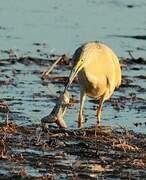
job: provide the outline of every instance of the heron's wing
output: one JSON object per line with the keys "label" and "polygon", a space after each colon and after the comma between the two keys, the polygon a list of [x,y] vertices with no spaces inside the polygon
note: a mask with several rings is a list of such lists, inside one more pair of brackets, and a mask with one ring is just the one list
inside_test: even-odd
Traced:
{"label": "heron's wing", "polygon": [[115,67],[115,87],[119,87],[121,83],[121,69],[119,61],[116,55],[114,53],[112,59],[113,60]]}
{"label": "heron's wing", "polygon": [[[118,57],[116,55],[112,50],[112,49],[105,45],[100,43],[100,45],[105,53],[108,59],[106,60],[112,60],[113,64],[114,62],[115,77],[115,84],[114,82],[115,87],[118,87],[121,83],[121,69]],[[109,77],[110,79],[110,76]]]}

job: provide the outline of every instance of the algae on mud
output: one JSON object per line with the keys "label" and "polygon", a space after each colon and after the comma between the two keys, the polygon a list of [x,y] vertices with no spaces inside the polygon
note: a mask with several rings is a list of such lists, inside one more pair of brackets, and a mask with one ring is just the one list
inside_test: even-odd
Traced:
{"label": "algae on mud", "polygon": [[[1,75],[0,80],[1,84],[1,100],[7,102],[11,110],[9,117],[9,124],[7,127],[2,123],[0,125],[0,173],[2,179],[11,177],[19,179],[21,177],[39,179],[46,178],[78,178],[82,179],[87,178],[93,179],[100,178],[125,178],[129,177],[146,178],[146,164],[145,147],[146,135],[142,134],[145,130],[145,106],[146,101],[145,90],[145,80],[144,76],[146,63],[145,59],[125,59],[121,60],[124,75],[121,87],[105,105],[103,124],[109,123],[115,124],[119,121],[121,126],[127,125],[128,129],[133,129],[139,133],[120,128],[116,129],[103,127],[101,130],[97,131],[97,137],[94,136],[95,128],[89,127],[96,122],[93,115],[97,102],[93,100],[89,100],[86,107],[87,116],[85,124],[86,128],[81,130],[76,130],[75,125],[76,113],[78,105],[78,95],[77,97],[78,88],[76,82],[70,90],[71,97],[74,107],[70,107],[64,118],[69,125],[69,129],[65,130],[61,130],[54,127],[50,128],[48,132],[43,132],[40,127],[40,121],[43,116],[48,114],[53,109],[54,105],[57,101],[57,93],[59,94],[64,85],[70,66],[62,63],[54,69],[54,73],[46,80],[41,80],[41,75],[46,66],[54,62],[55,56],[50,56],[50,60],[42,58],[24,57],[16,59],[1,59],[0,65],[1,71]],[[1,122],[5,122],[4,121],[5,116],[1,113]],[[8,83],[4,81],[8,79],[14,79]],[[74,116],[72,118],[70,114]]]}
{"label": "algae on mud", "polygon": [[145,144],[146,142],[146,135],[138,134],[123,128],[116,129],[112,129],[109,127],[103,127],[98,129],[96,138],[94,134],[95,127],[86,128],[78,130],[53,129],[47,132],[40,130],[38,134],[38,130],[39,126],[34,125],[27,127],[20,126],[14,123],[10,123],[8,127],[3,124],[0,125],[0,154],[1,168],[0,173],[3,178],[9,177],[26,178],[47,179],[48,177],[55,178],[59,177],[70,178],[83,178],[83,177],[96,179],[98,177],[110,178],[114,177],[121,178],[129,178],[133,176],[139,178],[146,177],[146,154],[145,156],[146,148]]}

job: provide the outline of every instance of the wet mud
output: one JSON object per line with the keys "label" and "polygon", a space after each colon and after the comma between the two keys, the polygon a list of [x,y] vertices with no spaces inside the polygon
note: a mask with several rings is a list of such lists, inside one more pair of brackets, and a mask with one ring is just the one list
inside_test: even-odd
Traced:
{"label": "wet mud", "polygon": [[[73,86],[70,90],[71,95],[69,111],[68,110],[67,119],[68,129],[59,129],[54,122],[47,132],[42,131],[41,124],[41,119],[50,113],[58,99],[59,95],[68,79],[68,75],[71,68],[69,55],[45,55],[41,58],[33,57],[19,57],[10,51],[7,51],[9,58],[0,60],[0,92],[1,96],[0,101],[0,173],[0,179],[60,179],[90,179],[105,178],[109,179],[118,178],[146,178],[146,136],[144,132],[146,128],[146,116],[145,112],[146,108],[146,88],[145,90],[146,77],[145,70],[146,60],[142,58],[137,58],[131,57],[120,60],[123,74],[121,86],[105,104],[103,115],[103,127],[97,129],[95,137],[95,127],[91,125],[97,123],[93,114],[97,106],[97,101],[89,99],[87,103],[91,106],[86,106],[85,113],[85,128],[78,130],[75,126],[77,123],[74,115],[78,112],[76,107],[79,103],[79,99],[77,95],[80,90],[75,79]],[[58,57],[62,57],[62,61],[57,65],[49,76],[47,80],[42,79],[42,74],[47,67],[52,65]],[[109,109],[109,126],[104,126],[106,121],[105,116]],[[112,125],[117,123],[118,120],[119,124],[116,128]],[[8,114],[8,125],[6,120]],[[127,128],[125,128],[124,124],[127,124]],[[34,44],[36,47],[40,44]],[[110,124],[111,120],[114,124]]]}
{"label": "wet mud", "polygon": [[117,178],[146,178],[146,145],[146,135],[141,134],[137,134],[132,131],[128,131],[128,129],[112,129],[109,127],[104,127],[97,129],[97,133],[95,137],[95,128],[92,127],[79,130],[59,129],[51,129],[47,132],[43,132],[39,126],[33,125],[26,128],[18,125],[14,123],[10,123],[7,127],[3,124],[0,125],[0,163],[1,173],[0,179],[6,178],[19,179],[69,179],[89,179],[106,178],[110,179]]}

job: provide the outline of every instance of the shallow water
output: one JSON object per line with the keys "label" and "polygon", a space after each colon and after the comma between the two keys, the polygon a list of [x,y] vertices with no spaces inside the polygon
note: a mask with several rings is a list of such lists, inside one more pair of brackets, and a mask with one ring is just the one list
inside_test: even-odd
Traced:
{"label": "shallow water", "polygon": [[[54,107],[60,92],[63,91],[65,82],[62,82],[60,78],[63,75],[69,74],[69,69],[68,65],[58,65],[54,71],[50,76],[47,81],[41,80],[41,74],[46,66],[51,66],[50,62],[53,61],[50,59],[49,61],[40,59],[40,63],[36,63],[34,58],[31,60],[27,59],[24,61],[23,59],[10,61],[10,59],[6,60],[1,60],[2,65],[1,66],[1,75],[0,79],[1,89],[0,87],[1,100],[6,101],[9,105],[11,110],[10,117],[11,120],[23,125],[38,124],[40,123],[42,118],[50,113]],[[102,117],[102,121],[103,125],[123,126],[136,131],[145,133],[146,125],[146,108],[145,104],[146,100],[145,95],[146,78],[143,73],[145,66],[137,63],[131,64],[133,60],[129,59],[127,63],[124,64],[128,67],[122,69],[123,73],[123,81],[121,87],[115,92],[110,100],[105,102],[104,105]],[[95,110],[98,103],[89,98],[87,98],[84,111],[85,117],[85,127],[91,126],[96,124],[96,114]],[[77,128],[77,122],[78,116],[79,104],[78,102],[68,109],[64,117],[67,124],[69,128]],[[79,101],[79,87],[75,82],[69,90],[70,96]],[[2,114],[0,117],[3,122],[6,116]]]}
{"label": "shallow water", "polygon": [[131,50],[134,51],[134,56],[146,56],[146,49],[145,40],[140,40],[131,38],[117,37],[113,35],[145,35],[146,27],[146,4],[145,0],[132,0],[124,1],[108,0],[103,2],[102,0],[91,0],[69,1],[65,0],[61,1],[57,0],[52,1],[48,0],[44,1],[38,0],[22,1],[16,0],[4,1],[0,0],[0,49],[7,49],[12,48],[24,53],[28,53],[37,55],[36,48],[32,43],[43,43],[47,44],[46,52],[54,51],[58,53],[68,52],[72,54],[79,45],[86,41],[96,40],[105,42],[110,45],[119,56],[127,56],[127,50]]}
{"label": "shallow water", "polygon": [[[136,1],[136,0],[123,1],[109,0],[105,2],[100,0],[96,1],[92,0],[78,1],[69,1],[65,0],[61,1],[57,0],[51,1],[32,0],[30,1],[8,0],[4,1],[0,0],[0,58],[7,58],[8,54],[5,50],[13,49],[14,53],[18,55],[18,56],[25,55],[47,58],[50,53],[67,53],[72,54],[79,45],[86,41],[95,40],[104,42],[112,47],[119,57],[129,57],[128,50],[133,51],[132,54],[135,57],[146,57],[146,40],[140,39],[122,37],[122,35],[134,36],[135,35],[145,35],[146,27],[146,4],[145,0]],[[56,92],[63,89],[63,84],[48,80],[48,86],[43,84],[39,74],[50,64],[48,63],[42,66],[35,64],[27,65],[17,62],[13,64],[9,63],[5,66],[1,66],[2,71],[0,79],[13,78],[13,83],[9,85],[1,85],[0,91],[1,99],[2,99],[8,102],[12,111],[10,118],[24,125],[35,123],[40,123],[40,119],[49,113],[55,105],[56,99],[60,94]],[[102,123],[106,125],[120,125],[125,126],[138,132],[145,132],[146,127],[145,126],[146,118],[145,107],[141,108],[144,104],[145,100],[135,104],[131,101],[126,101],[124,108],[118,111],[113,108],[109,102],[105,103],[104,107]],[[144,88],[146,87],[146,83],[145,79],[140,79],[133,77],[139,75],[145,75],[145,65],[134,65],[139,68],[139,71],[128,68],[123,70],[123,75],[128,75],[128,78],[133,80],[132,84],[137,84]],[[80,104],[76,104],[68,110],[65,116],[65,119],[69,126],[69,128],[77,128],[77,115]],[[85,105],[85,113],[86,119],[85,126],[94,125],[96,121],[94,106],[94,102],[88,101]],[[128,88],[121,88],[121,90],[114,93],[113,98],[116,98],[120,96],[129,96],[130,93],[136,93],[137,96],[145,99],[146,97],[145,91],[140,91],[135,88],[130,87]],[[52,72],[55,74],[68,75],[70,72],[63,67],[60,71],[59,67]],[[76,97],[74,98],[79,99],[79,89],[76,85],[72,87],[71,93]],[[134,124],[138,122],[142,123],[142,125],[137,127]],[[15,76],[11,70],[16,69],[16,73]],[[0,116],[1,120],[4,120],[4,116]],[[117,36],[121,34],[121,38]]]}

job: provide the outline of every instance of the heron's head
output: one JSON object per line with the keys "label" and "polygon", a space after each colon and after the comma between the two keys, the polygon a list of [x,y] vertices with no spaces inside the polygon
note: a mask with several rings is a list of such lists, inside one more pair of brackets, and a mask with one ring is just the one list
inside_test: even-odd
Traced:
{"label": "heron's head", "polygon": [[73,64],[71,71],[71,72],[69,76],[68,82],[65,88],[66,91],[67,89],[71,84],[77,75],[81,70],[84,66],[84,60],[82,59],[76,59],[74,60],[73,58],[72,62],[72,66]]}
{"label": "heron's head", "polygon": [[81,70],[84,66],[84,59],[82,57],[83,50],[83,46],[82,46],[78,48],[73,55],[72,60],[72,68],[69,76],[68,81],[65,87],[65,91],[66,91],[73,81],[77,75]]}

